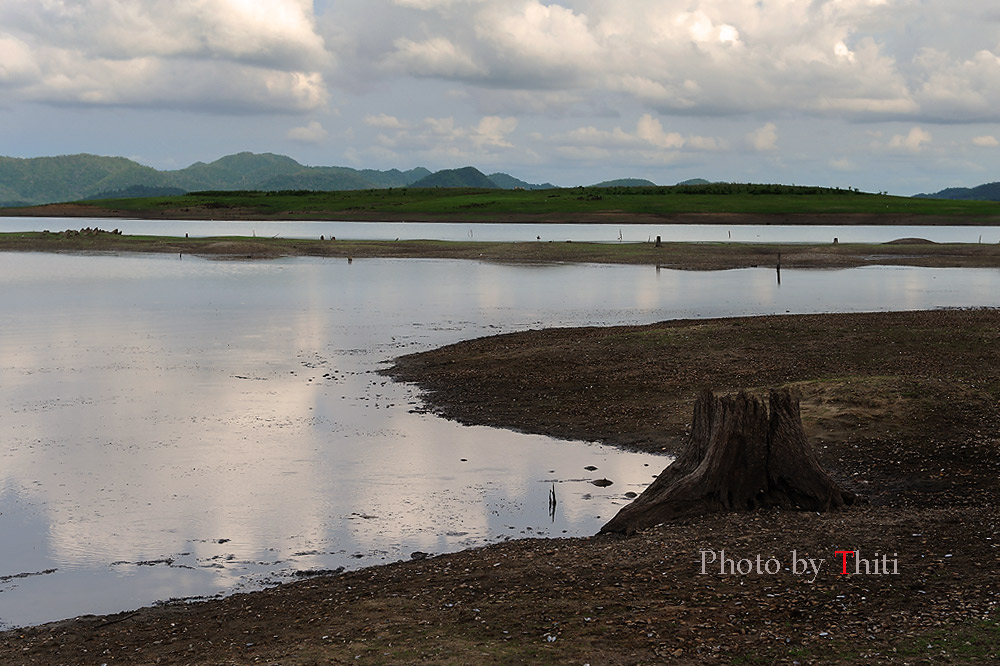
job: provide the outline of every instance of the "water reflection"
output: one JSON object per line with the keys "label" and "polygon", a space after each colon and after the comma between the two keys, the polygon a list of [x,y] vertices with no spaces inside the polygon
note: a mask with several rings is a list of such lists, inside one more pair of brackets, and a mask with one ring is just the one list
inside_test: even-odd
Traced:
{"label": "water reflection", "polygon": [[[388,358],[480,335],[543,326],[640,323],[675,317],[996,304],[1000,272],[990,270],[885,268],[838,271],[787,271],[779,287],[770,269],[694,273],[625,266],[551,266],[528,269],[462,261],[288,259],[264,263],[218,262],[162,256],[89,257],[36,254],[0,254],[0,410],[0,623],[36,623],[80,613],[117,611],[166,598],[216,594],[286,579],[296,570],[357,566],[405,558],[413,551],[442,552],[515,536],[592,534],[622,504],[625,491],[640,491],[664,463],[663,459],[486,428],[468,428],[412,411],[418,400],[410,387],[390,383],[375,372]],[[559,500],[554,520],[549,515],[549,493],[554,486]],[[616,485],[596,489],[588,480],[609,477]]]}
{"label": "water reflection", "polygon": [[[939,242],[984,243],[1000,243],[1000,226],[984,226],[818,225],[632,224],[553,224],[471,223],[293,221],[114,220],[113,225],[127,234],[204,237],[209,236],[249,236],[317,239],[321,236],[346,240],[366,240],[423,239],[463,241],[562,242],[567,240],[598,242],[650,242],[660,235],[665,242],[742,242],[833,243],[835,238],[841,243],[883,243],[896,239],[917,237]],[[0,218],[0,232],[59,230],[88,227],[108,228],[112,223],[103,218],[41,218]]]}

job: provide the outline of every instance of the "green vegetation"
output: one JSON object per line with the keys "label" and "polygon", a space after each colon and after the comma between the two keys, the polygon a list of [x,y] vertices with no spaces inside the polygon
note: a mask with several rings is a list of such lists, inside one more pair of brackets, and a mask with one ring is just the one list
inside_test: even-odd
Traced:
{"label": "green vegetation", "polygon": [[[279,217],[293,219],[427,219],[501,221],[526,217],[543,221],[577,221],[577,216],[598,215],[605,222],[652,221],[666,216],[698,214],[725,214],[824,216],[815,223],[828,223],[829,215],[878,215],[882,224],[892,224],[894,216],[926,216],[956,218],[959,224],[995,223],[1000,215],[1000,205],[990,202],[919,199],[824,188],[720,183],[666,187],[595,187],[536,191],[469,188],[403,188],[331,192],[297,191],[262,192],[205,191],[180,196],[85,202],[90,206],[111,208],[122,213],[184,217],[216,217],[228,210],[230,217]],[[627,220],[628,216],[642,216],[646,219]],[[779,216],[773,222],[785,222]],[[811,220],[795,220],[801,224]]]}
{"label": "green vegetation", "polygon": [[503,221],[503,216],[604,215],[602,220],[561,219],[552,221],[622,221],[611,216],[643,215],[651,218],[687,214],[802,215],[880,215],[879,224],[893,224],[892,216],[999,217],[996,199],[1000,199],[1000,183],[969,189],[957,188],[912,198],[863,193],[853,189],[714,182],[694,178],[672,186],[658,186],[645,179],[629,178],[607,181],[588,187],[557,189],[549,183],[531,184],[500,172],[488,176],[471,166],[432,173],[423,166],[406,171],[304,166],[288,156],[243,152],[176,170],[160,171],[121,157],[106,157],[86,154],[27,159],[0,157],[0,209],[89,200],[100,202],[88,204],[144,214],[169,210],[179,217],[192,218],[208,209],[240,211],[244,216],[299,215],[321,219],[447,219]]}
{"label": "green vegetation", "polygon": [[[124,189],[139,185],[154,187],[164,187],[170,184],[162,173],[124,158],[82,154],[77,155],[28,159],[0,157],[0,206],[29,205],[45,201],[81,199],[98,193]],[[53,193],[57,195],[56,199],[51,198]]]}
{"label": "green vegetation", "polygon": [[502,189],[525,189],[532,190],[555,189],[555,186],[548,182],[540,184],[532,184],[501,172],[498,172],[489,174],[489,179],[497,186]]}
{"label": "green vegetation", "polygon": [[496,183],[477,169],[471,166],[457,169],[442,170],[425,177],[412,184],[413,188],[456,188],[469,187],[483,189],[499,189]]}
{"label": "green vegetation", "polygon": [[981,185],[971,188],[958,187],[954,188],[947,188],[933,194],[919,194],[914,196],[921,198],[930,198],[964,200],[1000,201],[1000,182],[994,182]]}
{"label": "green vegetation", "polygon": [[[432,175],[426,168],[420,167],[406,171],[359,170],[347,167],[307,167],[284,155],[244,153],[224,157],[210,163],[198,162],[180,170],[159,171],[124,158],[89,155],[77,155],[24,159],[0,157],[0,207],[24,206],[98,198],[118,199],[130,196],[151,196],[155,193],[141,190],[187,192],[201,190],[258,190],[265,191],[298,190],[331,191],[387,188],[409,186]],[[487,177],[471,166],[463,169],[444,172],[427,186],[443,187],[464,186],[533,189],[537,187],[503,174]]]}
{"label": "green vegetation", "polygon": [[143,190],[173,190],[177,193],[199,190],[280,190],[284,189],[345,190],[405,186],[431,174],[427,169],[419,168],[404,172],[395,169],[387,171],[357,170],[345,167],[308,167],[282,155],[242,153],[225,157],[208,164],[199,162],[181,170],[159,171],[124,158],[89,155],[75,155],[26,159],[0,157],[0,207],[25,206],[97,198],[118,199]]}
{"label": "green vegetation", "polygon": [[656,187],[656,184],[646,179],[630,178],[625,178],[623,179],[619,179],[601,182],[594,185],[592,187],[600,188],[617,187]]}

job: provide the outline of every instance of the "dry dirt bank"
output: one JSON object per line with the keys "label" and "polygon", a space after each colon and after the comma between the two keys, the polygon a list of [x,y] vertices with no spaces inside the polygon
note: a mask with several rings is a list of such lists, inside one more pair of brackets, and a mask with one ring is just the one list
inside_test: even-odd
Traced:
{"label": "dry dirt bank", "polygon": [[696,243],[692,242],[647,243],[538,242],[360,241],[352,240],[225,237],[207,238],[182,238],[162,236],[130,236],[101,230],[85,229],[81,231],[37,232],[17,232],[0,234],[0,251],[85,252],[143,252],[202,256],[230,259],[269,259],[286,256],[315,256],[337,258],[441,258],[520,263],[586,262],[648,265],[660,268],[694,270],[717,270],[752,267],[785,268],[844,268],[873,265],[907,265],[933,267],[1000,267],[1000,244],[958,243],[939,244],[913,238],[878,244]]}

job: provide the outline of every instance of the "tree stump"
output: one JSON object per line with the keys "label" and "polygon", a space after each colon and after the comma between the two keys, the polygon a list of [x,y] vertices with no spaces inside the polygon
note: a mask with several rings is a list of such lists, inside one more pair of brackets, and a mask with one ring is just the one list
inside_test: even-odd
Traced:
{"label": "tree stump", "polygon": [[674,462],[666,468],[648,488],[601,529],[602,533],[629,533],[675,519],[721,511],[745,511],[774,506],[814,511],[826,511],[852,504],[856,496],[838,488],[822,468],[802,429],[798,399],[787,389],[769,391],[769,409],[762,399],[741,392],[731,396],[715,396],[709,389],[703,392],[695,403],[691,433],[684,448]]}

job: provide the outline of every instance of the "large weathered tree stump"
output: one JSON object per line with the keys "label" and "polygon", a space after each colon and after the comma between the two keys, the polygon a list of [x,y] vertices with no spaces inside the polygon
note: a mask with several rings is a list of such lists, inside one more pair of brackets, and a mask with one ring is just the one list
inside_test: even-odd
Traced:
{"label": "large weathered tree stump", "polygon": [[719,511],[743,511],[775,506],[814,511],[825,511],[852,504],[856,496],[838,488],[822,468],[803,431],[797,398],[787,389],[769,391],[769,409],[762,399],[743,393],[720,397],[707,390],[700,395],[695,405],[691,432],[685,447],[674,462],[666,468],[649,487],[602,528],[601,532],[629,533],[675,519]]}

